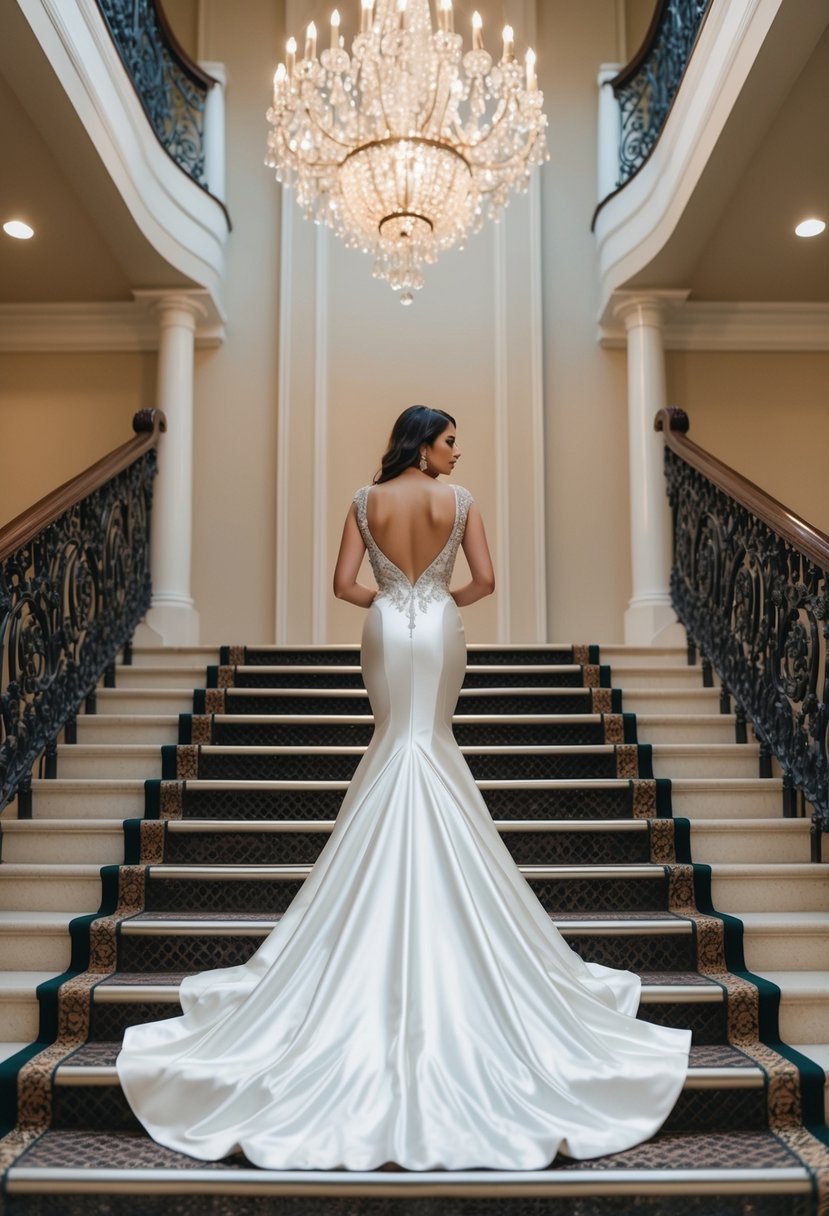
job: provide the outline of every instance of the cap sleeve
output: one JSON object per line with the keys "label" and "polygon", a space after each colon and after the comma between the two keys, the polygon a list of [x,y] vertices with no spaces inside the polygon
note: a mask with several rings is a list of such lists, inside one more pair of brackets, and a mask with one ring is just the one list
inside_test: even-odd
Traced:
{"label": "cap sleeve", "polygon": [[474,501],[472,494],[465,488],[461,486],[455,486],[457,496],[458,508],[458,530],[462,538],[465,528],[469,508]]}

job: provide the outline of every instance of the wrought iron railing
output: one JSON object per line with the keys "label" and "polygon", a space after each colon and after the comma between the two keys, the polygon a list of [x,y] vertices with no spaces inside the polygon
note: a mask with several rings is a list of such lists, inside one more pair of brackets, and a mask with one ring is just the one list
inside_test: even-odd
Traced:
{"label": "wrought iron railing", "polygon": [[619,173],[617,188],[623,186],[648,159],[661,133],[684,74],[704,19],[713,0],[658,0],[650,27],[638,54],[610,83],[620,107],[621,134],[619,148]]}
{"label": "wrought iron railing", "polygon": [[75,715],[84,698],[91,699],[102,673],[113,684],[116,653],[129,645],[136,626],[150,603],[149,545],[152,486],[156,465],[156,445],[166,423],[161,410],[143,410],[134,417],[136,436],[0,530],[0,809],[18,793],[18,814],[31,815],[31,769],[38,757],[44,756],[45,776],[55,776],[57,735],[65,728],[68,741],[73,740]]}
{"label": "wrought iron railing", "polygon": [[664,434],[667,486],[673,517],[673,559],[671,586],[673,605],[692,642],[719,673],[726,695],[734,698],[739,716],[749,717],[766,759],[776,756],[783,774],[785,814],[798,812],[798,791],[813,808],[813,857],[820,858],[821,833],[829,830],[829,569],[829,538],[687,438],[688,418],[682,410],[661,410],[654,425]]}
{"label": "wrought iron railing", "polygon": [[215,83],[183,50],[173,34],[159,0],[97,0],[101,12],[140,101],[159,140],[172,158],[200,185],[207,189],[210,185],[205,179],[204,119],[207,93]]}

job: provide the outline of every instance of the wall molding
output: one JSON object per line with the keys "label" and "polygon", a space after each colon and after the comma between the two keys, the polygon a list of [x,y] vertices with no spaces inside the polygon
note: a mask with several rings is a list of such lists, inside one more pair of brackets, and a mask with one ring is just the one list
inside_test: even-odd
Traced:
{"label": "wall molding", "polygon": [[288,305],[292,274],[293,227],[294,217],[293,200],[282,195],[280,211],[280,257],[277,430],[276,473],[275,638],[277,645],[285,645],[289,639],[288,617],[289,605],[288,559],[290,534],[289,501],[289,426],[292,336],[291,309]]}
{"label": "wall molding", "polygon": [[328,415],[329,371],[328,367],[329,235],[324,224],[315,227],[315,314],[314,385],[313,512],[313,542],[312,643],[321,644],[327,640],[328,605],[330,593],[330,579],[327,544],[328,480]]}
{"label": "wall molding", "polygon": [[509,384],[507,238],[506,221],[492,225],[494,248],[494,380],[496,537],[499,569],[497,599],[497,641],[502,644],[509,641],[511,629],[510,529],[509,486]]}
{"label": "wall molding", "polygon": [[165,296],[186,298],[194,302],[198,316],[195,338],[197,348],[219,347],[225,339],[224,318],[208,291],[172,288],[135,292],[133,301],[12,304],[0,304],[0,353],[99,352],[135,352],[156,350],[160,342],[156,309],[159,299]]}
{"label": "wall molding", "polygon": [[[692,301],[670,311],[664,326],[664,349],[669,350],[701,351],[829,352],[829,303],[727,302]],[[598,326],[597,339],[601,346],[611,349],[627,347],[624,323],[611,318],[615,306],[622,299],[639,293],[629,291],[614,294],[605,313],[606,319]]]}

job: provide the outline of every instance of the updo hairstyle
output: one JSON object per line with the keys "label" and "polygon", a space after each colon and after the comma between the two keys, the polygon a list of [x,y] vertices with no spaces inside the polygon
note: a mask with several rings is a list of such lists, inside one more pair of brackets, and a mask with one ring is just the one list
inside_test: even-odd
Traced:
{"label": "updo hairstyle", "polygon": [[445,411],[414,404],[404,410],[394,424],[380,470],[374,479],[374,485],[394,479],[407,468],[417,466],[420,458],[420,449],[424,444],[431,446],[448,425],[457,426],[455,419]]}

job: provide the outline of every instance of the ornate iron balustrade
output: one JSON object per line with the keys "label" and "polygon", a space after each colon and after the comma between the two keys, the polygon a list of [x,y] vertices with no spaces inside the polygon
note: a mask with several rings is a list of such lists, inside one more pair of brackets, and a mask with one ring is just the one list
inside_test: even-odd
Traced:
{"label": "ornate iron balustrade", "polygon": [[205,189],[204,115],[207,92],[216,82],[190,59],[178,43],[157,0],[96,0],[139,99],[160,142],[177,164]]}
{"label": "ornate iron balustrade", "polygon": [[54,775],[57,736],[64,727],[72,735],[75,715],[83,699],[91,696],[101,675],[113,666],[118,649],[128,646],[135,628],[150,603],[149,555],[151,500],[158,438],[166,423],[162,411],[145,409],[134,417],[135,437],[0,530],[0,809],[19,793],[18,814],[31,814],[31,767],[45,752],[47,776]]}
{"label": "ornate iron balustrade", "polygon": [[619,150],[619,174],[617,188],[623,186],[648,159],[660,135],[685,71],[704,19],[712,0],[661,0],[655,10],[651,25],[641,48],[632,62],[610,82],[620,107],[621,132]]}
{"label": "ornate iron balustrade", "polygon": [[673,515],[672,601],[690,639],[719,673],[724,688],[735,700],[739,714],[749,717],[766,756],[776,755],[784,775],[784,813],[795,815],[797,789],[813,807],[813,857],[820,857],[820,833],[829,830],[829,762],[829,538],[688,439],[689,420],[682,410],[661,410],[654,425],[664,435],[667,488]]}

